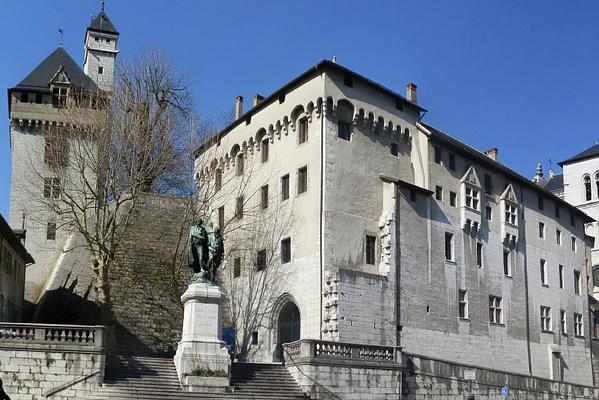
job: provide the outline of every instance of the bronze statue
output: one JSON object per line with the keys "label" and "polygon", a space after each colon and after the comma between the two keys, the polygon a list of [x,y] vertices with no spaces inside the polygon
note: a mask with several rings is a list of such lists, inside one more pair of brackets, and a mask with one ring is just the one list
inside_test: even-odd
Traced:
{"label": "bronze statue", "polygon": [[223,238],[220,232],[220,228],[216,227],[213,232],[208,233],[203,224],[202,219],[198,219],[190,228],[188,259],[188,265],[193,271],[192,279],[190,283],[216,283],[216,271],[221,264],[224,250]]}

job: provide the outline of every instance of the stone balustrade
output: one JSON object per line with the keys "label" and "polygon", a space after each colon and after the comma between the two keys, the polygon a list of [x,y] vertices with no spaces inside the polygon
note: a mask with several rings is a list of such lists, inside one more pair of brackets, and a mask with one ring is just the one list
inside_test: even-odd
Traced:
{"label": "stone balustrade", "polygon": [[347,361],[356,362],[360,364],[365,363],[390,364],[401,363],[401,349],[397,347],[360,344],[318,340],[314,339],[302,339],[291,343],[287,343],[283,345],[286,360],[313,359],[327,361]]}
{"label": "stone balustrade", "polygon": [[101,326],[64,325],[42,324],[25,324],[0,322],[0,349],[21,349],[25,348],[39,350],[83,351],[87,353],[96,353],[103,354],[105,350],[105,327]]}

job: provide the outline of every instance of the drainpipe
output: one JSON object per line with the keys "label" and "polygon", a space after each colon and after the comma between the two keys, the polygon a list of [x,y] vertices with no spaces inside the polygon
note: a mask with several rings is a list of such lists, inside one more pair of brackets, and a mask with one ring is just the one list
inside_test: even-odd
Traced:
{"label": "drainpipe", "polygon": [[323,301],[322,297],[323,289],[323,274],[324,270],[323,259],[324,246],[323,241],[324,237],[323,230],[324,188],[324,121],[325,117],[324,113],[324,109],[326,98],[325,94],[326,78],[323,71],[323,102],[321,105],[322,108],[320,114],[320,131],[321,135],[320,146],[320,211],[319,215],[320,245],[319,257],[320,271],[320,291],[319,295],[320,303],[320,311],[319,334],[320,341],[323,339],[322,331],[323,317]]}
{"label": "drainpipe", "polygon": [[[521,229],[522,235],[520,242],[523,243],[522,247],[523,249],[524,275],[526,315],[527,351],[529,374],[532,376],[531,346],[530,329],[530,321],[529,298],[529,291],[528,268],[527,262],[526,239],[526,230],[524,224],[526,223],[526,219],[524,213],[524,208],[522,208],[522,217],[520,220],[521,223],[519,229]],[[524,187],[520,186],[520,199],[523,200],[524,198],[524,193],[523,188]],[[522,230],[521,228],[524,226]]]}

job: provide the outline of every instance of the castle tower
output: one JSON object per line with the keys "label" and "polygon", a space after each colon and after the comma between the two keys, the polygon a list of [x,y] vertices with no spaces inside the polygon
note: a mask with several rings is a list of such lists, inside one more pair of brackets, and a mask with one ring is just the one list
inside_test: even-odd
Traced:
{"label": "castle tower", "polygon": [[116,48],[119,34],[102,7],[101,12],[95,17],[86,31],[85,39],[83,71],[102,89],[108,91],[112,90],[114,75],[114,67],[116,58],[118,51]]}

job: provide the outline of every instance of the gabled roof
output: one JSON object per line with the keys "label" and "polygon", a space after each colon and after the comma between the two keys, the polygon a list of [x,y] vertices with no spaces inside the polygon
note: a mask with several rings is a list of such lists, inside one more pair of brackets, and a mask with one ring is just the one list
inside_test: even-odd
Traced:
{"label": "gabled roof", "polygon": [[87,29],[93,31],[108,33],[118,35],[119,33],[114,26],[104,11],[101,11],[93,20],[90,25]]}
{"label": "gabled roof", "polygon": [[561,206],[582,218],[583,222],[594,222],[595,220],[579,209],[571,204],[560,198],[553,193],[538,185],[529,179],[500,163],[443,132],[427,124],[421,123],[423,127],[427,129],[431,134],[431,139],[435,141],[444,143],[450,147],[467,154],[475,160],[488,168],[499,171],[511,177],[515,181],[533,191],[537,192],[546,197],[551,199]]}
{"label": "gabled roof", "polygon": [[564,161],[558,163],[558,165],[562,166],[563,168],[563,165],[572,163],[578,161],[584,160],[585,159],[594,157],[599,156],[599,144],[595,144],[582,152]]}
{"label": "gabled roof", "polygon": [[563,175],[564,174],[558,174],[544,181],[542,185],[544,189],[553,193],[564,190]]}
{"label": "gabled roof", "polygon": [[99,89],[93,80],[87,76],[79,66],[62,47],[59,47],[44,60],[13,89],[20,90],[45,91],[50,91],[50,82],[57,74],[61,69],[66,75],[71,84],[82,89],[89,91],[98,91]]}

